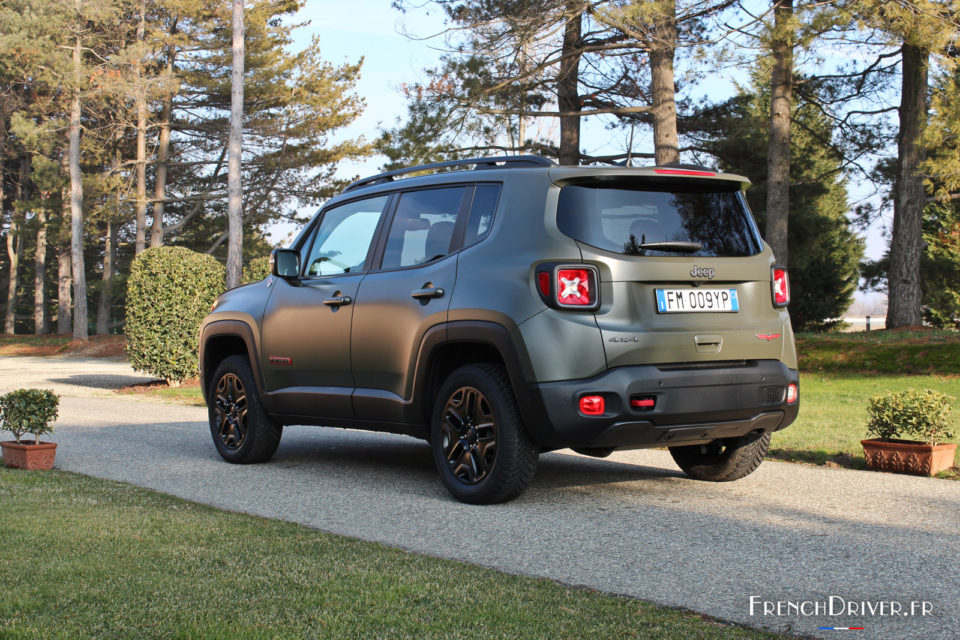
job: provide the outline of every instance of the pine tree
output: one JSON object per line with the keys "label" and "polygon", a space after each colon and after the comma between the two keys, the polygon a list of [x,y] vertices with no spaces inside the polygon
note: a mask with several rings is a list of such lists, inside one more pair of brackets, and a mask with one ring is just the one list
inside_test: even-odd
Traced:
{"label": "pine tree", "polygon": [[[790,217],[788,231],[792,298],[789,310],[794,327],[799,330],[815,330],[827,328],[849,308],[858,280],[857,267],[863,253],[864,244],[851,230],[847,216],[849,209],[845,182],[840,171],[843,159],[832,143],[833,125],[812,104],[797,107],[791,115],[796,127],[792,137],[791,158]],[[715,157],[721,169],[747,175],[753,182],[747,193],[747,198],[758,221],[763,225],[766,215],[768,124],[770,104],[769,88],[762,85],[758,75],[756,93],[742,91],[732,99],[699,111],[688,125],[697,127],[686,132],[701,150]]]}

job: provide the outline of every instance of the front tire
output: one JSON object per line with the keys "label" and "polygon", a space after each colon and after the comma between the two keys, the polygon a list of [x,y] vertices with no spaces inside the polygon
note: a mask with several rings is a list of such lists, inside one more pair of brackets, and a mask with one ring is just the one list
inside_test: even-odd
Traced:
{"label": "front tire", "polygon": [[768,450],[771,436],[769,432],[754,432],[741,437],[718,440],[702,445],[679,446],[668,448],[678,466],[690,477],[699,480],[718,482],[732,481],[745,477],[754,471],[762,461]]}
{"label": "front tire", "polygon": [[489,504],[509,501],[524,491],[534,476],[539,452],[527,435],[505,370],[502,366],[484,363],[464,366],[454,371],[441,386],[436,396],[431,421],[431,446],[436,467],[443,483],[453,496],[464,502],[474,504]]}
{"label": "front tire", "polygon": [[279,445],[283,427],[271,419],[264,411],[249,363],[244,356],[233,355],[223,360],[217,368],[211,381],[208,393],[208,414],[211,433],[217,451],[226,460],[232,463],[247,464],[264,462],[270,459]]}

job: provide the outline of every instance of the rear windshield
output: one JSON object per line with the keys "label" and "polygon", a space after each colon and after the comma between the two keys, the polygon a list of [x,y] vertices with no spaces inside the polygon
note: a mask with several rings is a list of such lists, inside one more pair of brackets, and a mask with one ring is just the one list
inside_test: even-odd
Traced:
{"label": "rear windshield", "polygon": [[761,251],[761,245],[744,199],[736,186],[723,190],[723,184],[701,184],[679,185],[675,183],[668,186],[662,184],[637,186],[609,185],[567,185],[561,189],[558,207],[558,226],[563,233],[577,240],[598,248],[627,255],[737,257],[755,255]]}

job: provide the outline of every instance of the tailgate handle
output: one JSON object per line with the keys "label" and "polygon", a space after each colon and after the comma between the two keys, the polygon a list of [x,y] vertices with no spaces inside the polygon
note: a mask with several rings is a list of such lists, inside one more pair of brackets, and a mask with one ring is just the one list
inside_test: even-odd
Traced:
{"label": "tailgate handle", "polygon": [[696,335],[694,339],[697,351],[702,353],[719,352],[722,344],[722,336],[716,335]]}

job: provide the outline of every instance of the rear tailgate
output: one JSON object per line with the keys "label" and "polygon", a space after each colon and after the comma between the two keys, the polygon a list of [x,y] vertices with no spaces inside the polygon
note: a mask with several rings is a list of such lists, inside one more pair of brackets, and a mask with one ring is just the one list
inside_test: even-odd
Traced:
{"label": "rear tailgate", "polygon": [[[770,277],[772,260],[769,250],[751,257],[723,258],[643,257],[615,256],[582,244],[583,260],[596,264],[599,270],[601,307],[596,311],[596,319],[602,335],[608,366],[763,359],[783,359],[793,352],[789,320],[772,306]],[[661,297],[678,295],[686,303],[690,293],[700,294],[701,305],[708,310],[662,311],[658,306],[658,289]],[[723,295],[731,291],[737,310],[709,310],[711,297],[715,305],[733,308],[734,304],[724,304]],[[690,274],[714,274],[711,279]],[[784,344],[789,344],[788,355],[784,353]]]}
{"label": "rear tailgate", "polygon": [[596,265],[600,275],[600,306],[595,316],[602,335],[608,366],[778,359],[791,367],[796,367],[792,336],[786,312],[773,306],[771,287],[773,256],[769,248],[762,242],[742,194],[742,177],[707,172],[654,169],[652,173],[602,176],[570,176],[557,182],[561,187],[557,205],[558,229],[578,241],[584,261]]}

